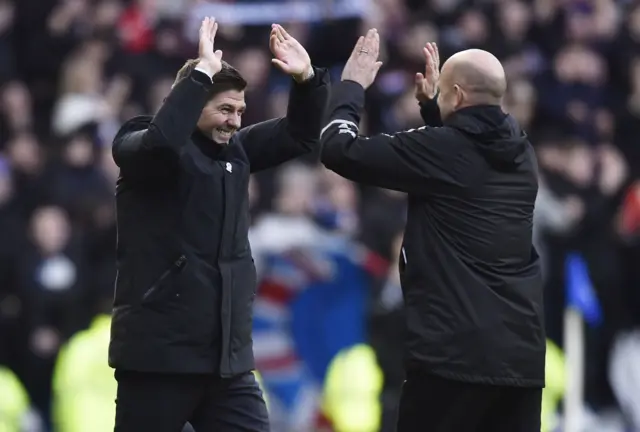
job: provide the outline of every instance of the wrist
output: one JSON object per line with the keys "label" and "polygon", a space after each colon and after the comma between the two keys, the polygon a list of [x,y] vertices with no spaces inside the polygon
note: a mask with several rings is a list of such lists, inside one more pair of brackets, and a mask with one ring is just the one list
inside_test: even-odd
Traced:
{"label": "wrist", "polygon": [[439,91],[437,91],[431,95],[429,95],[422,93],[418,94],[416,97],[420,105],[421,104],[425,104],[430,103],[436,101],[439,93]]}
{"label": "wrist", "polygon": [[298,83],[302,83],[309,80],[314,77],[314,71],[312,66],[308,64],[308,66],[301,74],[293,75],[293,79]]}
{"label": "wrist", "polygon": [[361,87],[366,90],[366,88],[365,84],[361,82],[361,81],[354,78],[347,77],[343,77],[342,79],[341,77],[341,82],[346,83],[350,85],[355,85]]}
{"label": "wrist", "polygon": [[214,68],[209,65],[208,63],[201,61],[199,61],[196,65],[195,69],[204,73],[212,79],[216,72]]}

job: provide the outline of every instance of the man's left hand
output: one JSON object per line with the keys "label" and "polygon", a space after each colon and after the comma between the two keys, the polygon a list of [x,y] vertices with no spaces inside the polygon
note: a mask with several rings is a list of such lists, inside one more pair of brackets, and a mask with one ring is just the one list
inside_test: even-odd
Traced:
{"label": "man's left hand", "polygon": [[423,49],[426,61],[425,74],[417,73],[415,77],[415,89],[414,93],[417,100],[422,103],[428,102],[436,97],[438,89],[440,61],[438,48],[436,43],[427,43]]}
{"label": "man's left hand", "polygon": [[270,48],[275,58],[272,59],[272,63],[278,67],[287,74],[292,76],[297,82],[301,82],[310,78],[313,73],[310,57],[305,49],[297,40],[287,33],[283,27],[277,24],[273,24],[270,36]]}
{"label": "man's left hand", "polygon": [[361,36],[358,40],[354,48],[350,57],[346,63],[342,73],[341,81],[352,81],[360,84],[365,90],[373,83],[378,72],[383,63],[378,59],[380,48],[380,38],[376,29],[370,29],[365,36]]}

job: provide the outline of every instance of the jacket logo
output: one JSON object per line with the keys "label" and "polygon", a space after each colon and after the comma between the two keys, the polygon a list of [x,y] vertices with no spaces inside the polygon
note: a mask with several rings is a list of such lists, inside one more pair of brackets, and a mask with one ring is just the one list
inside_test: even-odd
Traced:
{"label": "jacket logo", "polygon": [[227,162],[226,165],[226,169],[230,174],[232,171],[232,164],[229,162]]}
{"label": "jacket logo", "polygon": [[349,131],[347,132],[338,132],[341,133],[350,133],[355,139],[355,134],[353,131],[349,130],[348,126],[351,126],[356,132],[359,130],[357,124],[353,122],[348,120],[338,119],[334,119],[327,124],[322,130],[320,136],[321,138],[328,129],[333,125],[339,125],[339,131],[346,129]]}
{"label": "jacket logo", "polygon": [[350,134],[354,139],[357,136],[355,132],[350,129],[350,125],[345,123],[343,123],[339,125],[339,134]]}

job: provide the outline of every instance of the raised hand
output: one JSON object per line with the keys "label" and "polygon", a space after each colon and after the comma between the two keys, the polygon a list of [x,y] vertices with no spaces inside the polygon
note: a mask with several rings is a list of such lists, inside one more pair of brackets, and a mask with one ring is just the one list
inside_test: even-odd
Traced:
{"label": "raised hand", "polygon": [[415,97],[420,102],[426,102],[435,98],[438,90],[440,60],[438,48],[436,43],[427,43],[423,50],[426,63],[424,76],[422,73],[417,73],[415,77]]}
{"label": "raised hand", "polygon": [[370,29],[365,36],[361,36],[358,40],[350,57],[345,65],[342,75],[342,81],[348,80],[356,82],[366,89],[373,83],[378,72],[382,64],[378,59],[380,48],[380,40],[379,35],[376,29]]}
{"label": "raised hand", "polygon": [[293,77],[296,81],[301,82],[307,79],[312,75],[313,71],[310,58],[304,47],[281,26],[277,24],[272,24],[272,28],[270,36],[270,49],[274,57],[271,62],[285,73]]}
{"label": "raised hand", "polygon": [[199,62],[197,67],[204,69],[212,76],[217,73],[222,69],[222,51],[218,50],[214,51],[214,44],[215,38],[218,28],[218,24],[213,17],[208,17],[203,20],[200,28],[199,41]]}

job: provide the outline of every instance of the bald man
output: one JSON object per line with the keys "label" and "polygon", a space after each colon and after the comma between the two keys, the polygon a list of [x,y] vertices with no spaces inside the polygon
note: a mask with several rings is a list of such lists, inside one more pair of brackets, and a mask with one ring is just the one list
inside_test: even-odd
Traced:
{"label": "bald man", "polygon": [[544,384],[545,338],[542,313],[542,287],[538,255],[532,243],[533,210],[538,188],[537,165],[532,146],[514,118],[500,109],[507,85],[501,62],[485,51],[471,50],[455,54],[443,66],[440,75],[438,50],[434,43],[425,46],[426,72],[416,74],[416,94],[427,126],[390,135],[359,136],[359,124],[366,89],[373,83],[378,69],[379,36],[374,29],[359,40],[343,71],[342,82],[334,86],[330,104],[330,118],[320,137],[324,148],[320,157],[325,166],[352,181],[408,193],[408,216],[399,264],[406,316],[405,381],[399,408],[397,432],[540,432],[540,402]]}

